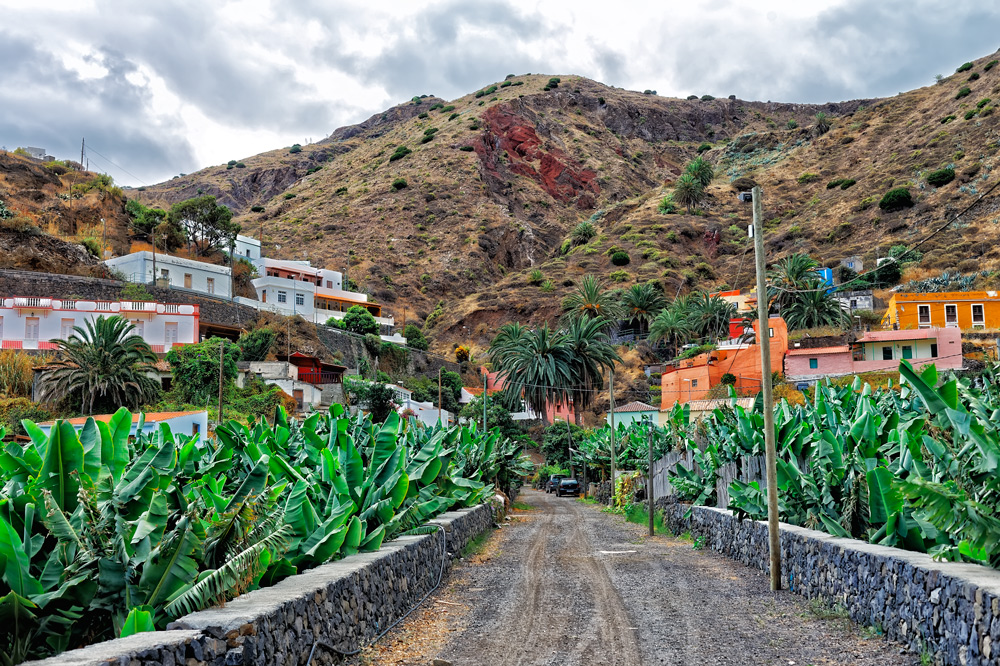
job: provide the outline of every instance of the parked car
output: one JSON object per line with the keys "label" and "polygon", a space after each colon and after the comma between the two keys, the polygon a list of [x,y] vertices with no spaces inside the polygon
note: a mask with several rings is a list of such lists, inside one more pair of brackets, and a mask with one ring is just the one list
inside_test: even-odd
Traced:
{"label": "parked car", "polygon": [[579,496],[580,492],[580,486],[577,480],[573,478],[561,478],[559,484],[556,490],[557,496],[570,495]]}
{"label": "parked car", "polygon": [[558,474],[556,475],[552,475],[545,484],[544,487],[546,493],[550,493],[555,492],[558,488],[560,481],[564,478],[566,478],[565,475]]}

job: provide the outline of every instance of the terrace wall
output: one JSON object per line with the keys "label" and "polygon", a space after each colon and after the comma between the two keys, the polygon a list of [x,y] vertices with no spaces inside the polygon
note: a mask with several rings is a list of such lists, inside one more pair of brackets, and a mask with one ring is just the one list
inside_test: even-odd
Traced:
{"label": "terrace wall", "polygon": [[444,560],[446,570],[471,540],[493,528],[494,512],[488,504],[472,508],[445,513],[428,524],[442,526],[446,540],[443,544],[440,531],[424,536],[404,536],[386,544],[379,552],[358,554],[290,577],[273,586],[248,593],[222,606],[189,614],[168,625],[168,630],[134,635],[67,652],[42,661],[26,662],[32,666],[294,666],[306,664],[315,644],[314,661],[323,664],[339,663],[342,658],[323,645],[317,645],[317,638],[341,651],[350,652],[364,646],[433,590],[441,570],[443,545],[447,554]]}
{"label": "terrace wall", "polygon": [[[781,523],[782,579],[785,589],[845,606],[853,619],[865,626],[880,626],[888,637],[919,651],[930,648],[940,663],[949,666],[986,666],[1000,663],[1000,571],[973,564],[934,561],[929,555],[840,538],[816,531]],[[660,498],[656,503],[664,509],[665,520],[675,533],[689,531],[693,537],[704,537],[705,546],[760,570],[769,568],[767,523],[736,518],[727,510],[678,504],[670,498]]]}

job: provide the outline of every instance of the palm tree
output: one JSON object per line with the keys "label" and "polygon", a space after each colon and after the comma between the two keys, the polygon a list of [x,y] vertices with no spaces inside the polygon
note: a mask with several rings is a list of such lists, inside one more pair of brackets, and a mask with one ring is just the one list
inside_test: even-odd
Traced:
{"label": "palm tree", "polygon": [[845,327],[849,324],[850,318],[840,301],[834,298],[824,290],[817,290],[796,294],[796,298],[781,312],[790,330],[797,330],[824,326]]}
{"label": "palm tree", "polygon": [[735,304],[728,302],[719,296],[706,293],[699,293],[691,302],[691,318],[693,327],[702,338],[715,338],[728,337],[728,333],[730,321],[737,316],[737,310]]}
{"label": "palm tree", "polygon": [[42,399],[56,401],[78,394],[82,400],[81,412],[91,415],[99,398],[108,408],[126,406],[131,410],[156,398],[159,390],[158,383],[146,374],[154,369],[152,364],[157,360],[150,347],[141,337],[133,334],[134,326],[119,316],[107,318],[102,315],[94,321],[86,321],[86,328],[74,327],[74,333],[66,340],[55,340],[63,358],[40,376]]}
{"label": "palm tree", "polygon": [[794,290],[815,289],[820,281],[819,264],[806,254],[798,253],[787,256],[777,262],[767,274],[768,288],[767,297],[772,306],[780,310],[794,301],[797,295]]}
{"label": "palm tree", "polygon": [[648,329],[649,323],[668,305],[662,292],[654,282],[647,283],[634,285],[627,290],[622,298],[623,318],[639,324],[640,332],[644,332],[644,329]]}
{"label": "palm tree", "polygon": [[671,345],[674,353],[692,332],[687,313],[682,308],[670,307],[662,310],[653,320],[650,325],[649,343],[664,341]]}
{"label": "palm tree", "polygon": [[506,345],[497,349],[496,354],[491,346],[490,356],[499,378],[504,382],[504,399],[510,405],[522,399],[548,423],[546,408],[547,404],[555,404],[570,397],[570,387],[574,381],[574,362],[565,334],[553,330],[545,323],[541,328],[527,331],[517,339],[517,344]]}
{"label": "palm tree", "polygon": [[704,199],[705,195],[704,187],[696,177],[689,173],[685,172],[675,182],[675,188],[673,194],[673,198],[676,202],[686,206],[689,214],[693,214],[693,207],[699,203]]}
{"label": "palm tree", "polygon": [[596,319],[574,318],[565,331],[565,345],[570,353],[572,372],[572,382],[570,388],[576,425],[582,425],[582,410],[593,403],[595,393],[603,384],[605,371],[611,370],[615,363],[622,360],[616,352],[603,328],[603,322]]}
{"label": "palm tree", "polygon": [[685,168],[685,173],[690,174],[701,184],[703,188],[708,186],[714,177],[714,170],[710,163],[706,161],[703,157],[699,156],[687,164]]}
{"label": "palm tree", "polygon": [[581,318],[599,319],[606,323],[617,320],[620,314],[620,308],[616,300],[609,291],[604,291],[602,283],[596,276],[588,275],[583,277],[577,289],[565,298],[562,305],[564,313],[564,317],[568,320],[575,318]]}
{"label": "palm tree", "polygon": [[496,336],[492,342],[490,348],[488,355],[495,368],[500,368],[506,356],[516,351],[523,343],[524,339],[530,331],[529,329],[518,322],[511,322],[500,327]]}

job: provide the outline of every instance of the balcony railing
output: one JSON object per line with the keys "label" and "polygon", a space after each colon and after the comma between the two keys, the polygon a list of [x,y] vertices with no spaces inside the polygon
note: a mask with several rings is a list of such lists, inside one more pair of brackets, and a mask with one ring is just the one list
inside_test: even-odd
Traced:
{"label": "balcony railing", "polygon": [[52,309],[52,298],[28,297],[16,297],[14,300],[14,308]]}
{"label": "balcony railing", "polygon": [[328,372],[324,372],[316,370],[300,370],[297,378],[301,381],[317,385],[322,384],[327,384],[342,383],[342,373]]}
{"label": "balcony railing", "polygon": [[120,310],[126,312],[155,313],[157,304],[155,302],[133,301],[121,301]]}

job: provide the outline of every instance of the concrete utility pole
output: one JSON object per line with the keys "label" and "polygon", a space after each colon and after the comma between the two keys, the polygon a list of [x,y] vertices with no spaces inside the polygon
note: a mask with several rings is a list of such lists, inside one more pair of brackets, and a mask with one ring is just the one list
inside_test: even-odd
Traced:
{"label": "concrete utility pole", "polygon": [[441,424],[442,418],[442,372],[443,366],[440,366],[438,376],[439,389],[438,394],[438,410],[439,424]]}
{"label": "concrete utility pole", "polygon": [[648,443],[648,459],[647,482],[648,525],[649,536],[654,536],[654,507],[653,484],[653,433],[654,425],[651,419],[649,422]]}
{"label": "concrete utility pole", "polygon": [[614,370],[612,369],[610,373],[609,387],[610,401],[610,424],[611,432],[610,436],[611,454],[611,488],[610,505],[614,506],[615,484],[616,452],[615,441],[615,430],[614,413],[615,409],[614,386]]}
{"label": "concrete utility pole", "polygon": [[219,369],[220,375],[219,379],[218,406],[218,423],[220,427],[223,422],[223,379],[224,349],[224,341],[220,339],[220,348]]}
{"label": "concrete utility pole", "polygon": [[[483,433],[485,433],[487,429],[487,393],[488,391],[487,374],[484,369],[483,376],[483,384],[484,382],[483,391],[484,389],[483,398]],[[405,314],[405,308],[404,311]]]}
{"label": "concrete utility pole", "polygon": [[781,563],[776,472],[776,446],[775,442],[770,351],[769,307],[765,272],[766,258],[763,238],[761,189],[756,185],[752,191],[753,213],[753,231],[755,250],[758,311],[758,326],[761,356],[761,364],[764,426],[765,434],[767,495],[768,505],[768,526],[770,565],[770,585],[773,592],[781,589]]}

